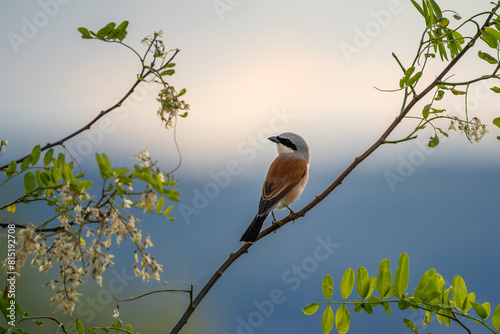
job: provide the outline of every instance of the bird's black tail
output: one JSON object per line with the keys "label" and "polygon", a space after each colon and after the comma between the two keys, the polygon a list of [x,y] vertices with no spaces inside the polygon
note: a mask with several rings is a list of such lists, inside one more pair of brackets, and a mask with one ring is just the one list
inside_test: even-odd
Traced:
{"label": "bird's black tail", "polygon": [[252,243],[255,242],[263,225],[263,224],[269,215],[269,213],[265,214],[257,214],[252,222],[240,239],[241,242],[248,242]]}

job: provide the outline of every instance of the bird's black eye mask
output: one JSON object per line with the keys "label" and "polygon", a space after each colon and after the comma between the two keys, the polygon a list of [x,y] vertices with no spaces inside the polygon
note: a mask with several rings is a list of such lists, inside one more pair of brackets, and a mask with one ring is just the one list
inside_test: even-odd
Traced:
{"label": "bird's black eye mask", "polygon": [[278,136],[277,138],[279,142],[285,146],[286,146],[296,151],[297,149],[296,145],[292,143],[289,139]]}

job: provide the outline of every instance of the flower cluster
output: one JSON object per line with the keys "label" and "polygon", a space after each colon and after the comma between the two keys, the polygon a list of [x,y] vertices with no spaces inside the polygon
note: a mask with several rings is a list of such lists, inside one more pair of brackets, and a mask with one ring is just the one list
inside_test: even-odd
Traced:
{"label": "flower cluster", "polygon": [[4,141],[0,141],[0,156],[2,155],[2,151],[3,153],[8,147],[8,140],[2,140]]}
{"label": "flower cluster", "polygon": [[469,122],[467,122],[460,120],[456,117],[454,117],[454,120],[452,120],[448,130],[453,131],[457,131],[457,127],[455,125],[455,120],[458,124],[458,128],[461,132],[466,134],[468,140],[470,141],[474,140],[479,143],[486,133],[490,132],[486,127],[486,125],[481,122],[476,116]]}
{"label": "flower cluster", "polygon": [[160,108],[158,109],[157,114],[161,120],[165,122],[165,126],[167,129],[173,126],[172,121],[174,117],[179,116],[183,117],[187,116],[187,112],[179,114],[180,111],[185,111],[189,110],[189,105],[185,101],[178,98],[184,94],[185,90],[183,90],[178,94],[174,87],[170,86],[166,86],[166,88],[162,89],[159,94],[158,100],[161,104]]}

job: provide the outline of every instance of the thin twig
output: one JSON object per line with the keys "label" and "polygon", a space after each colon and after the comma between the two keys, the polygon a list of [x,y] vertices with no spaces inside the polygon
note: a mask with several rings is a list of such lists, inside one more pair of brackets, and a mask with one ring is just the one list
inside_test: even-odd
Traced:
{"label": "thin twig", "polygon": [[20,321],[19,319],[18,324],[23,321],[28,320],[44,319],[48,319],[53,321],[57,323],[64,333],[68,334],[63,323],[58,320],[54,317],[48,316],[35,316],[33,317],[23,317]]}
{"label": "thin twig", "polygon": [[153,294],[162,292],[177,293],[175,292],[188,293],[192,294],[192,286],[190,290],[182,289],[166,289],[151,291],[138,296],[126,299],[120,299],[116,298],[113,294],[112,297],[118,302],[124,302],[131,301]]}

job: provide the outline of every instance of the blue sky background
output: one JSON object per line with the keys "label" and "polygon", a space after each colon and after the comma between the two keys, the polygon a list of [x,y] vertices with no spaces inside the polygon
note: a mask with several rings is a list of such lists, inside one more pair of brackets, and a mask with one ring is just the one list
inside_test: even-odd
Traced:
{"label": "blue sky background", "polygon": [[[256,212],[261,186],[269,165],[276,155],[275,146],[264,138],[287,130],[301,133],[312,149],[309,185],[293,207],[299,210],[329,185],[351,161],[375,141],[399,112],[401,94],[379,92],[373,88],[396,89],[402,73],[390,53],[394,51],[406,66],[413,58],[424,21],[409,1],[232,1],[141,1],[47,1],[0,4],[0,72],[0,140],[9,139],[9,149],[0,160],[2,164],[28,153],[34,145],[54,141],[79,128],[102,110],[114,105],[134,82],[139,66],[134,55],[119,46],[81,39],[76,27],[84,26],[95,31],[112,21],[130,20],[126,42],[140,50],[142,38],[162,29],[167,47],[180,49],[172,84],[189,92],[184,96],[192,108],[187,118],[178,120],[177,137],[184,161],[175,175],[182,203],[200,211],[187,217],[177,206],[172,213],[178,219],[172,223],[146,216],[143,233],[152,235],[155,258],[165,266],[162,277],[170,288],[187,288],[191,282],[199,290],[218,266],[240,245],[238,240]],[[338,189],[302,219],[263,239],[229,268],[193,315],[182,333],[245,333],[240,321],[253,322],[252,333],[321,333],[321,315],[305,316],[300,309],[311,301],[322,301],[321,280],[327,273],[333,276],[336,296],[345,269],[365,266],[371,275],[377,275],[379,260],[390,258],[393,272],[402,251],[410,255],[410,289],[416,286],[421,275],[433,266],[451,286],[453,275],[461,275],[479,302],[489,301],[494,308],[500,302],[498,234],[498,201],[500,189],[498,129],[491,124],[498,113],[499,97],[489,90],[493,82],[470,87],[469,112],[489,125],[490,132],[480,144],[470,144],[455,131],[434,150],[425,147],[431,130],[424,130],[415,141],[380,148],[352,173]],[[105,152],[116,165],[132,166],[131,157],[146,148],[165,170],[172,170],[179,161],[173,141],[173,131],[165,131],[156,115],[157,106],[155,90],[141,88],[122,108],[106,117],[112,130],[98,123],[94,129],[66,143],[88,176],[96,176],[95,152]],[[90,280],[83,288],[83,301],[74,314],[88,324],[110,324],[115,303],[109,297],[110,290],[120,299],[163,287],[159,284],[132,279],[132,255],[125,245],[115,250],[116,264],[107,273],[101,290]],[[188,303],[185,295],[158,294],[138,301],[120,304],[121,318],[143,334],[173,327]],[[51,290],[38,288],[51,278],[27,267],[18,282],[19,300],[32,315],[52,313],[55,306],[50,304]],[[351,332],[404,333],[403,316],[421,324],[424,315],[395,309],[388,319],[380,308],[373,316],[351,312]],[[491,71],[491,66],[477,59],[476,48],[456,67],[454,82]],[[223,174],[232,160],[240,169],[197,209],[197,193],[203,193],[216,175]],[[469,2],[440,1],[442,9],[453,8],[465,18],[490,7],[489,1]],[[45,208],[35,206],[30,210],[18,210],[15,215],[0,214],[0,218],[24,223],[37,221]],[[455,114],[463,113],[463,97],[447,96],[438,104]],[[315,251],[322,243],[318,239],[336,244],[334,251],[319,262]],[[432,80],[444,64],[433,59],[420,87]],[[403,138],[414,124],[408,121],[399,127],[391,139]],[[436,333],[456,332],[433,321],[427,330]],[[273,295],[278,301],[268,313],[259,310]],[[7,201],[15,189],[2,188],[0,203]],[[387,174],[402,176],[405,182],[388,183]],[[308,268],[304,275],[293,274],[294,265]],[[11,43],[13,33],[26,39],[19,45]],[[215,5],[226,4],[232,9],[222,12]],[[346,44],[358,50],[346,56]],[[417,116],[427,99],[413,111]],[[471,324],[477,334],[485,332]],[[37,22],[34,31],[26,27]],[[371,35],[363,40],[360,32]],[[47,325],[46,332],[56,331]]]}

